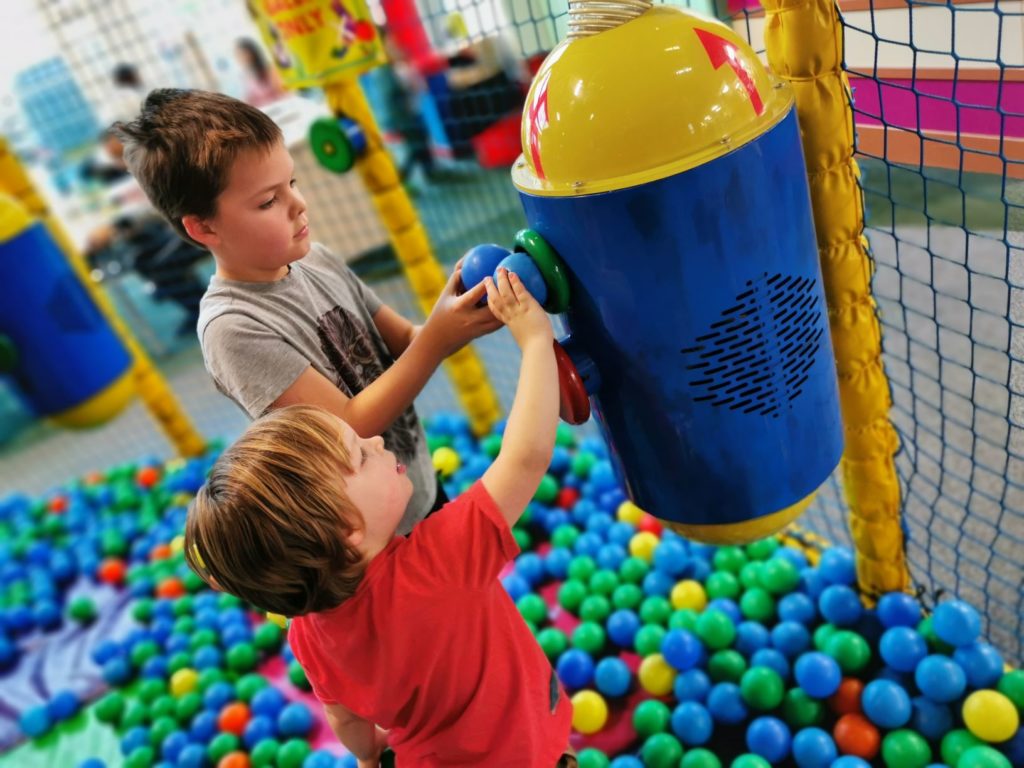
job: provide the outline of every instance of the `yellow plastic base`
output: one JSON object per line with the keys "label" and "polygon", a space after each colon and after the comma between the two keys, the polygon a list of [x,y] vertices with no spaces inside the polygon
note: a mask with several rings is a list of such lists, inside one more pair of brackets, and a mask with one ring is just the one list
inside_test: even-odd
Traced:
{"label": "yellow plastic base", "polygon": [[130,402],[135,392],[132,368],[130,367],[119,378],[106,388],[83,404],[50,417],[52,421],[65,428],[74,429],[82,429],[94,427],[107,422],[123,410]]}
{"label": "yellow plastic base", "polygon": [[803,514],[815,497],[816,491],[800,501],[780,511],[744,522],[718,525],[691,525],[659,519],[664,526],[686,538],[703,543],[717,545],[735,545],[746,544],[776,534]]}

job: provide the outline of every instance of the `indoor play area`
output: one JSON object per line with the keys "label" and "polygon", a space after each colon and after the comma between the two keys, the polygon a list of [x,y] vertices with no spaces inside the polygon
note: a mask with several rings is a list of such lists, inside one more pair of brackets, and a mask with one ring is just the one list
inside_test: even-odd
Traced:
{"label": "indoor play area", "polygon": [[[572,746],[580,768],[1024,768],[1024,30],[1022,0],[691,0],[164,0],[10,0],[0,15],[0,483],[0,768],[357,768],[333,733],[288,642],[288,620],[211,589],[184,561],[184,518],[211,465],[249,422],[206,373],[195,330],[200,297],[215,268],[210,254],[176,237],[128,173],[110,123],[131,118],[152,87],[219,90],[261,108],[280,126],[308,207],[310,232],[396,311],[416,323],[428,315],[460,258],[464,291],[503,268],[517,274],[554,324],[561,422],[549,468],[513,534],[520,551],[500,581],[572,700]],[[435,469],[450,499],[469,489],[498,455],[520,368],[517,347],[504,328],[451,354],[417,399]]]}

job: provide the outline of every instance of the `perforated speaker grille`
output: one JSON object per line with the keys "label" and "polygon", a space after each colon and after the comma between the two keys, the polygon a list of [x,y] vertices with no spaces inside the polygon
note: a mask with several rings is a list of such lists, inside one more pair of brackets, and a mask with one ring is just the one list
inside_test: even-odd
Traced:
{"label": "perforated speaker grille", "polygon": [[682,349],[685,368],[692,374],[688,384],[694,391],[694,401],[745,413],[776,417],[801,395],[815,361],[826,327],[820,292],[814,278],[765,273],[759,278],[747,281],[747,289],[735,297],[734,304],[721,312],[718,320],[710,324],[706,332],[695,338],[692,345]]}

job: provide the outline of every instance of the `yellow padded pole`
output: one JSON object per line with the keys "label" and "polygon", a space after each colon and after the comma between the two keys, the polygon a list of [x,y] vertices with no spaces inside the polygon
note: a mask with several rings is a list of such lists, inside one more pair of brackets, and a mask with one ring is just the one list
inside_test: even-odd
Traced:
{"label": "yellow padded pole", "polygon": [[810,185],[819,250],[836,359],[845,437],[845,452],[841,464],[861,589],[870,595],[907,589],[909,582],[901,523],[901,494],[894,461],[899,439],[889,419],[891,395],[882,360],[881,330],[871,289],[873,265],[864,233],[863,199],[854,154],[854,129],[850,87],[843,69],[843,30],[835,0],[761,0],[766,12],[765,41],[769,64],[775,74],[791,83],[795,92]]}
{"label": "yellow padded pole", "polygon": [[61,224],[52,212],[17,158],[4,139],[0,136],[0,188],[24,205],[29,213],[43,222],[98,308],[131,355],[134,362],[132,373],[136,390],[153,418],[180,455],[189,457],[203,454],[207,443],[194,426],[166,381],[134,336],[121,319],[106,294],[90,277],[86,265]]}
{"label": "yellow padded pole", "polygon": [[[424,315],[429,314],[446,283],[445,274],[434,255],[426,232],[413,205],[400,181],[393,160],[384,145],[371,109],[358,82],[350,78],[324,86],[328,104],[334,114],[351,119],[359,125],[366,137],[366,149],[356,162],[356,167],[388,233],[393,247]],[[474,432],[485,435],[501,415],[500,405],[483,365],[475,351],[468,345],[447,359],[445,364],[461,403],[468,415]]]}

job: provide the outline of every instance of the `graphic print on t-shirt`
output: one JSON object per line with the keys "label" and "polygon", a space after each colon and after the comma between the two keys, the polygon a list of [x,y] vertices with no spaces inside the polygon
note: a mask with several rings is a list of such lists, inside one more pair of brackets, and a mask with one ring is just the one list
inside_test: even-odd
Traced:
{"label": "graphic print on t-shirt", "polygon": [[[321,347],[336,374],[336,385],[351,398],[379,377],[392,363],[390,352],[374,339],[355,315],[342,307],[336,306],[318,318],[317,329]],[[395,453],[404,463],[408,463],[414,458],[418,439],[416,415],[411,405],[401,413],[392,425],[382,434],[387,448]]]}

